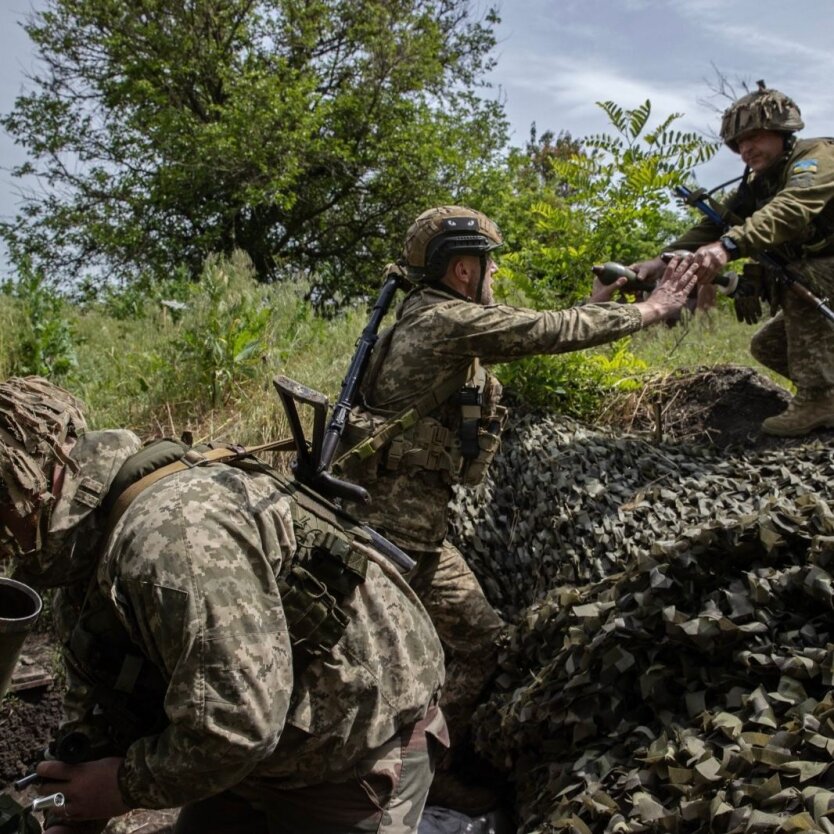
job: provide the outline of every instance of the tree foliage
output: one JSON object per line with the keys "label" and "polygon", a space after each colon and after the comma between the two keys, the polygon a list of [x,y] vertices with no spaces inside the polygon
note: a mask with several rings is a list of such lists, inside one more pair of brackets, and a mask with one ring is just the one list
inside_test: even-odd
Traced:
{"label": "tree foliage", "polygon": [[[674,129],[679,114],[670,115],[651,128],[651,105],[649,101],[630,111],[611,102],[599,103],[614,130],[575,141],[569,134],[533,133],[526,149],[511,151],[504,170],[491,172],[479,182],[482,208],[497,220],[507,240],[505,255],[499,250],[500,267],[496,283],[496,296],[507,302],[541,309],[566,307],[588,294],[592,280],[591,265],[610,260],[628,263],[654,255],[688,223],[670,204],[672,186],[689,181],[694,167],[712,157],[718,146],[695,134]],[[503,381],[530,403],[559,407],[580,415],[591,412],[616,375],[625,379],[642,371],[630,353],[615,346],[606,354],[587,359],[580,355],[530,357],[498,368]]]}
{"label": "tree foliage", "polygon": [[196,277],[207,254],[243,250],[249,255],[261,280],[272,280],[313,267],[326,293],[354,294],[391,256],[390,246],[418,211],[457,192],[475,168],[488,163],[505,142],[506,125],[500,103],[481,97],[482,78],[492,64],[494,9],[477,19],[468,0],[182,0],[52,0],[26,24],[44,67],[1,123],[30,157],[14,174],[38,178],[43,190],[28,192],[20,215],[0,229],[16,263],[28,257],[54,279],[72,280],[92,274],[131,281],[144,272],[163,277],[182,264]]}
{"label": "tree foliage", "polygon": [[696,134],[674,129],[680,113],[665,117],[655,126],[650,126],[651,105],[648,100],[632,111],[609,101],[599,103],[614,130],[577,140],[563,133],[554,145],[552,133],[544,133],[538,143],[528,145],[527,153],[510,155],[502,202],[494,204],[495,215],[514,245],[502,260],[498,288],[507,298],[536,306],[562,306],[586,294],[592,279],[590,268],[594,263],[611,260],[627,263],[655,254],[682,227],[684,221],[670,203],[672,187],[690,180],[694,167],[711,158],[719,147]]}

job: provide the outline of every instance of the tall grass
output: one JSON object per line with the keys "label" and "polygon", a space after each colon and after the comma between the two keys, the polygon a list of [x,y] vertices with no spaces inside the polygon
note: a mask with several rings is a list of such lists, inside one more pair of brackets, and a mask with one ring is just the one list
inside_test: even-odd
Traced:
{"label": "tall grass", "polygon": [[700,312],[694,316],[685,311],[682,320],[673,327],[660,324],[639,332],[631,338],[630,351],[649,366],[651,373],[662,374],[685,368],[708,367],[727,364],[746,365],[785,387],[790,387],[789,381],[757,362],[749,352],[750,339],[760,325],[749,325],[738,322],[730,303],[724,302],[705,314]]}
{"label": "tall grass", "polygon": [[[282,373],[334,399],[338,392],[357,338],[367,319],[366,309],[350,309],[331,319],[317,317],[304,297],[304,285],[257,285],[247,262],[240,258],[208,263],[202,284],[177,289],[184,305],[151,294],[138,305],[131,299],[130,318],[124,317],[124,305],[103,302],[84,307],[64,305],[78,365],[62,379],[55,379],[86,401],[92,427],[121,426],[131,428],[145,438],[191,432],[195,439],[222,438],[253,445],[289,435],[288,426],[271,379]],[[558,373],[583,377],[613,392],[635,388],[645,376],[657,377],[681,369],[733,363],[750,365],[786,386],[786,381],[758,365],[749,355],[748,344],[755,327],[738,323],[726,302],[706,316],[686,317],[675,327],[656,326],[616,345],[602,347],[570,359],[569,366]],[[0,294],[0,378],[19,371],[14,366],[21,307],[21,300]],[[551,371],[526,370],[529,385],[561,385]],[[552,401],[561,410],[572,410],[563,393]],[[517,380],[526,379],[524,365],[515,370]]]}

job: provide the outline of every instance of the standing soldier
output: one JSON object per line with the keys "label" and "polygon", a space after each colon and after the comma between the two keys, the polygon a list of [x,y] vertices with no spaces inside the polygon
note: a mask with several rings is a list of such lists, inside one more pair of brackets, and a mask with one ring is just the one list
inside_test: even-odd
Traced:
{"label": "standing soldier", "polygon": [[[781,259],[817,295],[832,297],[834,293],[834,138],[797,139],[794,133],[804,127],[798,106],[786,95],[759,82],[757,90],[737,100],[723,114],[720,137],[746,164],[740,187],[728,198],[727,207],[735,224],[726,232],[707,217],[666,248],[694,251],[701,284],[708,284],[729,261],[765,250]],[[771,301],[782,309],[753,336],[750,352],[758,361],[794,382],[797,391],[784,413],[763,420],[762,432],[779,436],[803,436],[818,428],[834,428],[834,328],[801,298],[776,286]],[[641,278],[653,280],[665,266],[659,257],[633,266]],[[745,275],[759,281],[769,277],[758,263],[745,266]]]}
{"label": "standing soldier", "polygon": [[[465,734],[473,709],[496,668],[497,640],[505,625],[487,599],[461,553],[446,539],[452,486],[480,484],[497,449],[506,411],[500,405],[501,385],[483,366],[533,355],[568,352],[619,339],[679,310],[694,283],[695,268],[685,269],[677,261],[671,262],[661,283],[648,299],[636,304],[596,303],[561,311],[537,311],[494,304],[491,285],[497,267],[490,253],[503,243],[498,227],[482,213],[465,207],[443,206],[422,213],[408,231],[401,263],[416,286],[399,307],[395,324],[378,338],[343,438],[336,469],[368,490],[371,502],[354,510],[418,561],[410,581],[428,610],[447,649],[447,682],[442,701],[454,747]],[[441,792],[444,781],[436,778],[432,799],[463,810],[479,810],[486,797],[454,787],[457,799]]]}
{"label": "standing soldier", "polygon": [[436,701],[443,674],[442,650],[430,620],[408,584],[371,545],[368,534],[341,511],[232,446],[215,454],[179,449],[171,470],[153,467],[156,446],[141,449],[137,436],[122,430],[86,431],[80,403],[67,392],[35,377],[0,382],[0,556],[14,559],[18,578],[37,588],[60,588],[53,611],[63,641],[69,686],[65,701],[66,720],[54,749],[58,760],[43,762],[36,769],[47,792],[62,791],[67,801],[50,822],[50,834],[101,831],[107,819],[132,809],[183,807],[176,834],[416,834],[432,775],[435,741],[445,741],[445,723]]}

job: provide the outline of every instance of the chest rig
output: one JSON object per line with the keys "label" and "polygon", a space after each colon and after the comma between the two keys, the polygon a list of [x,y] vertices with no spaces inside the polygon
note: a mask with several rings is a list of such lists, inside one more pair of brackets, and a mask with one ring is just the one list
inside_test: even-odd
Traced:
{"label": "chest rig", "polygon": [[445,483],[472,486],[481,483],[500,445],[500,435],[506,419],[506,409],[497,404],[501,388],[496,379],[486,371],[476,359],[461,373],[419,397],[409,406],[396,413],[384,412],[367,406],[354,408],[343,436],[342,452],[333,465],[334,471],[361,482],[370,482],[387,473],[423,471],[434,473]]}
{"label": "chest rig", "polygon": [[[834,153],[834,139],[827,139],[789,141],[787,150],[779,161],[761,174],[749,179],[745,170],[745,177],[729,205],[731,211],[742,218],[748,217],[771,202],[780,192],[794,184],[794,179],[811,178],[816,174],[816,168],[804,174],[797,174],[795,170],[797,152],[803,151],[815,144],[822,144],[827,154]],[[773,247],[772,251],[777,253],[787,261],[793,261],[811,257],[825,257],[834,254],[834,200],[829,200],[819,213],[809,219],[803,230],[793,239]]]}
{"label": "chest rig", "polygon": [[[292,499],[291,515],[297,546],[293,558],[284,564],[276,581],[288,628],[296,674],[314,658],[327,656],[342,637],[351,619],[343,607],[344,600],[365,580],[371,539],[359,524],[303,485],[285,478],[250,455],[256,449],[192,447],[180,441],[166,439],[153,442],[126,460],[99,508],[107,523],[106,541],[117,522],[135,498],[159,479],[215,460],[274,478]],[[167,684],[159,669],[138,651],[109,600],[99,593],[92,582],[79,607],[80,611],[64,652],[71,673],[91,689],[95,709],[56,740],[53,751],[62,761],[79,761],[122,753],[135,738],[161,731],[167,722],[162,706]],[[281,448],[277,443],[256,450]]]}

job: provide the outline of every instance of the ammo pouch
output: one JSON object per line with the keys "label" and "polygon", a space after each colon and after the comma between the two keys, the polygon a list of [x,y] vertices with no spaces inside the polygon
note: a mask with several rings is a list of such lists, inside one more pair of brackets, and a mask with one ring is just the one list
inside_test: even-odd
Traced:
{"label": "ammo pouch", "polygon": [[[382,474],[402,471],[434,471],[445,483],[475,486],[481,482],[500,445],[500,436],[506,417],[506,409],[497,405],[486,420],[483,415],[486,374],[476,360],[467,370],[465,380],[456,377],[439,389],[431,391],[412,406],[393,416],[376,414],[363,409],[354,409],[343,437],[343,443],[349,449],[334,462],[334,471],[364,483],[372,483]],[[450,429],[439,420],[426,414],[445,404],[459,408],[460,417],[458,430]]]}
{"label": "ammo pouch", "polygon": [[[329,654],[341,638],[349,622],[349,617],[339,604],[365,580],[368,559],[341,531],[318,529],[310,530],[305,522],[298,519],[295,523],[299,555],[288,571],[278,582],[296,664],[312,657]],[[319,525],[323,519],[316,519]]]}
{"label": "ammo pouch", "polygon": [[742,280],[754,284],[757,296],[769,305],[769,312],[772,317],[776,314],[782,305],[782,286],[777,273],[755,260],[749,260],[742,266]]}
{"label": "ammo pouch", "polygon": [[393,439],[381,462],[381,468],[392,472],[401,469],[418,469],[437,472],[446,483],[475,486],[481,483],[500,445],[500,437],[507,410],[497,406],[495,418],[488,423],[478,420],[465,421],[457,432],[447,428],[434,418],[425,417],[418,421],[413,428]]}

